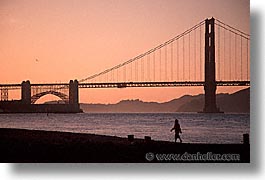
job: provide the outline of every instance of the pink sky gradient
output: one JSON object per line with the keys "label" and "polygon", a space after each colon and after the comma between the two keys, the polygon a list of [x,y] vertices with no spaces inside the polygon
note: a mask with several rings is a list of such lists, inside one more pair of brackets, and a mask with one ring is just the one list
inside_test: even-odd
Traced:
{"label": "pink sky gradient", "polygon": [[[52,1],[42,0],[0,0],[0,63],[0,84],[19,83],[28,79],[33,83],[58,82],[67,82],[71,79],[81,79],[116,65],[140,54],[181,33],[202,20],[213,16],[249,34],[250,32],[249,21],[250,17],[249,0],[85,0],[56,0]],[[88,89],[80,90],[80,102],[95,103],[114,103],[124,99],[140,99],[146,101],[155,101],[164,102],[181,96],[185,94],[193,94],[203,93],[203,87],[191,88],[147,88],[115,89]],[[241,88],[218,88],[218,92],[233,92]],[[49,99],[47,95],[43,100]]]}

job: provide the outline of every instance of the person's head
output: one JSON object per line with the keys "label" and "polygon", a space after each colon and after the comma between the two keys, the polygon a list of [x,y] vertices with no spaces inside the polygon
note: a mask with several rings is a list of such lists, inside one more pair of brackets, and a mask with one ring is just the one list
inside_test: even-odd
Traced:
{"label": "person's head", "polygon": [[178,119],[175,119],[175,124],[178,124]]}

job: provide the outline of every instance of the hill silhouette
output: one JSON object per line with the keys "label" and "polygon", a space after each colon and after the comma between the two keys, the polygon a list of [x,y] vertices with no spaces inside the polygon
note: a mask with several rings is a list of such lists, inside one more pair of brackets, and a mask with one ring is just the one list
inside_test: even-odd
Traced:
{"label": "hill silhouette", "polygon": [[[112,113],[121,112],[198,112],[202,110],[204,103],[204,95],[202,94],[193,96],[189,95],[185,95],[177,99],[174,99],[170,101],[162,103],[154,102],[144,102],[138,99],[134,100],[123,100],[115,104],[87,104],[81,103],[80,105],[84,112],[114,112]],[[239,91],[232,94],[217,94],[217,102],[219,108],[220,106],[221,111],[227,112],[250,113],[250,87]]]}

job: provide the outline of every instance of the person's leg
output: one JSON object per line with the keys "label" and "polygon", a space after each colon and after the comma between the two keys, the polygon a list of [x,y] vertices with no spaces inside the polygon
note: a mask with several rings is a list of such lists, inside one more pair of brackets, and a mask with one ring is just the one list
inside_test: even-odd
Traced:
{"label": "person's leg", "polygon": [[179,135],[180,143],[182,143],[182,139],[180,137]]}

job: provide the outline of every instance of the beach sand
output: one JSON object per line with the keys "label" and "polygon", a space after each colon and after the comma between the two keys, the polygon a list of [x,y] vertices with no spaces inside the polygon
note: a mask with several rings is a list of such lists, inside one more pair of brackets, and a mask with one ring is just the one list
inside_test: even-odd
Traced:
{"label": "beach sand", "polygon": [[[203,144],[177,143],[162,141],[149,141],[147,142],[143,139],[136,139],[132,142],[129,142],[127,138],[101,135],[63,132],[47,131],[34,130],[16,129],[0,128],[0,146],[1,150],[0,157],[0,162],[8,162],[57,163],[71,162],[72,163],[101,163],[155,163],[160,162],[164,163],[171,162],[214,162],[225,163],[250,162],[250,144]],[[223,153],[238,154],[240,157],[240,161],[235,161],[191,160],[189,155],[186,153],[195,154],[225,154]],[[156,158],[157,154],[180,154],[187,160],[177,160],[173,158],[160,160]],[[150,156],[146,159],[146,154],[152,152]]]}

